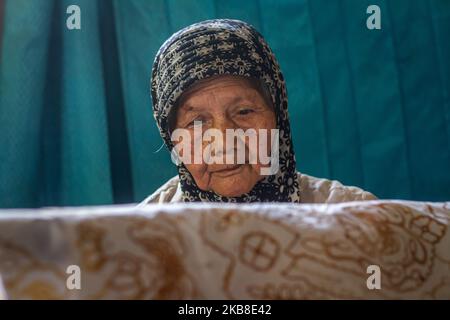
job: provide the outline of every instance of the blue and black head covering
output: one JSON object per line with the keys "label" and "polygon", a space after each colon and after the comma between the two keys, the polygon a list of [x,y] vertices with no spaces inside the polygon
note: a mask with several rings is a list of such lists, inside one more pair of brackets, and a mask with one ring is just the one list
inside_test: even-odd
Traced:
{"label": "blue and black head covering", "polygon": [[277,125],[279,132],[279,169],[277,174],[266,176],[258,182],[250,192],[238,197],[224,197],[213,192],[200,190],[197,186],[192,176],[183,164],[178,165],[179,174],[183,201],[240,202],[300,202],[299,180],[296,168],[287,107],[287,95],[284,79],[279,66],[274,55],[264,39],[253,27],[246,23],[238,20],[222,19],[214,19],[201,22],[191,25],[173,34],[161,47],[156,55],[152,70],[151,91],[154,115],[162,137],[167,147],[172,150],[173,146],[170,136],[168,119],[178,99],[187,89],[198,81],[209,77],[221,75],[232,75],[260,79],[266,86],[271,96],[276,115]]}

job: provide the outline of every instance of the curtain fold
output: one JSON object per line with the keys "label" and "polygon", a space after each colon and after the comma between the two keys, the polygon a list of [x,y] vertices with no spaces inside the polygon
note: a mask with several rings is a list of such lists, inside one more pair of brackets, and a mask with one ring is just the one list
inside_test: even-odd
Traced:
{"label": "curtain fold", "polygon": [[4,10],[4,0],[0,0],[0,56],[1,54],[1,48],[2,42],[3,28]]}
{"label": "curtain fold", "polygon": [[[157,49],[174,31],[197,21],[214,18],[237,18],[251,23],[265,36],[278,58],[287,81],[293,137],[299,170],[311,175],[339,180],[345,184],[360,186],[383,198],[441,201],[450,199],[450,30],[450,2],[445,0],[388,1],[350,0],[331,1],[321,0],[182,1],[178,0],[43,0],[39,1],[9,0],[0,3],[0,18],[3,4],[3,23],[0,32],[0,207],[28,207],[109,204],[140,201],[177,172],[166,149],[157,152],[162,143],[152,117],[149,87],[151,66]],[[375,3],[381,8],[382,30],[366,29],[367,7]],[[66,8],[73,3],[81,8],[81,30],[68,30]]]}

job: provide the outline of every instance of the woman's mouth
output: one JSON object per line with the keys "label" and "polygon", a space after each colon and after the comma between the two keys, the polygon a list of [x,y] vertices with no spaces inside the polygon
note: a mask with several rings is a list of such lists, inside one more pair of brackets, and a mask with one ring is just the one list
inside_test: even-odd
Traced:
{"label": "woman's mouth", "polygon": [[236,165],[231,165],[225,166],[221,168],[217,168],[216,170],[211,171],[211,174],[213,174],[219,177],[223,177],[222,178],[226,177],[239,173],[243,167],[243,164],[240,164]]}

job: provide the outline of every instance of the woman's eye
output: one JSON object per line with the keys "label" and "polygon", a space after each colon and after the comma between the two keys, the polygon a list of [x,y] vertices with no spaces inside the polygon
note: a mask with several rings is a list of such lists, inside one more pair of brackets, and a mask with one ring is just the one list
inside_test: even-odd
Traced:
{"label": "woman's eye", "polygon": [[202,118],[197,118],[187,124],[187,127],[190,128],[199,127],[201,126],[203,122]]}
{"label": "woman's eye", "polygon": [[250,108],[243,108],[245,109],[240,109],[238,112],[239,115],[247,115],[253,112],[254,112],[254,110]]}

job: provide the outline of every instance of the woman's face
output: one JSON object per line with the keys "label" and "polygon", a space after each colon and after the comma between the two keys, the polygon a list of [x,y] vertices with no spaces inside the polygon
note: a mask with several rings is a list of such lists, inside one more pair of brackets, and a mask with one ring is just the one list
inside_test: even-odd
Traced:
{"label": "woman's face", "polygon": [[[220,130],[225,140],[226,134],[226,129],[255,129],[258,134],[260,129],[267,129],[268,133],[277,126],[274,111],[265,101],[262,95],[246,80],[238,77],[228,76],[224,76],[204,82],[183,95],[180,105],[175,116],[174,129],[186,129],[194,138],[194,129],[199,130],[199,121],[201,121],[201,131],[213,128]],[[201,163],[184,163],[185,167],[190,172],[199,188],[205,191],[213,191],[218,194],[227,197],[235,197],[251,191],[257,182],[263,178],[259,172],[263,166],[259,161],[248,161],[249,149],[249,139],[245,139],[246,159],[245,164],[239,164],[236,159],[237,149],[237,144],[234,140],[234,162],[225,161],[226,153],[231,151],[226,148],[225,142],[221,144],[221,155],[223,159],[222,164],[217,163],[207,164],[202,157]],[[211,142],[201,141],[202,153]],[[267,150],[270,157],[270,135],[267,139]],[[192,143],[191,153],[194,154],[194,139],[191,139]]]}

